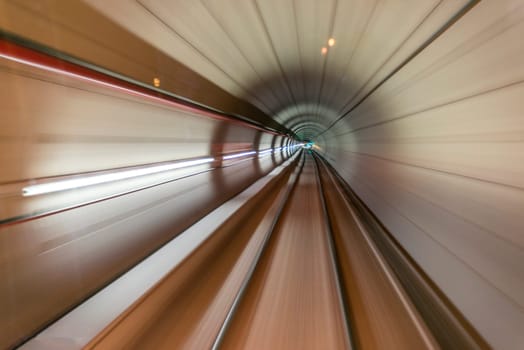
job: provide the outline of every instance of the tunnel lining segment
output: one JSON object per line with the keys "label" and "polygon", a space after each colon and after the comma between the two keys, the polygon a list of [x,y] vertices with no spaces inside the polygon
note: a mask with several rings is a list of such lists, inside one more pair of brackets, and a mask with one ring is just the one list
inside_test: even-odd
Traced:
{"label": "tunnel lining segment", "polygon": [[429,38],[385,77],[348,110],[334,120],[325,130],[314,136],[315,139],[327,132],[335,126],[339,122],[347,117],[363,103],[368,98],[374,93],[391,78],[405,66],[429,46],[449,29],[459,20],[480,2],[480,0],[471,0],[461,9],[436,32]]}

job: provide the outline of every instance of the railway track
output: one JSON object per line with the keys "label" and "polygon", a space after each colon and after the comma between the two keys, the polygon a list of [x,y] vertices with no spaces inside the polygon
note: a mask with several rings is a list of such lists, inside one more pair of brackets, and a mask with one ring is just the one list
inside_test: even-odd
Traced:
{"label": "railway track", "polygon": [[[269,349],[437,349],[446,344],[424,318],[383,254],[348,196],[347,191],[323,160],[312,152],[302,151],[250,195],[246,195],[245,202],[188,255],[101,331],[77,348],[100,349]],[[27,349],[36,349],[45,342],[25,344]],[[478,347],[473,343],[454,340],[468,348]]]}
{"label": "railway track", "polygon": [[364,348],[437,348],[436,344],[416,312],[384,265],[379,255],[358,226],[336,180],[323,163],[310,153],[304,153],[274,181],[264,188],[222,226],[188,258],[88,344],[87,348],[106,349],[116,348],[259,349],[341,349]]}

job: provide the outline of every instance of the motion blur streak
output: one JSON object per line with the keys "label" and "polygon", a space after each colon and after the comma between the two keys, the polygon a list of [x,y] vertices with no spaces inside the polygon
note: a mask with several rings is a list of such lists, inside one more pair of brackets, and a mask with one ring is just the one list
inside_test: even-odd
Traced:
{"label": "motion blur streak", "polygon": [[223,157],[223,159],[228,160],[228,159],[232,159],[236,158],[243,157],[257,153],[256,151],[249,151],[251,152],[246,152],[229,155]]}
{"label": "motion blur streak", "polygon": [[197,165],[213,162],[215,158],[204,158],[202,159],[198,159],[178,162],[171,164],[160,165],[138,169],[117,172],[101,175],[83,177],[75,179],[53,182],[25,187],[23,190],[23,196],[29,196],[42,194],[72,189],[126,179],[141,176],[163,172],[176,169],[185,168]]}
{"label": "motion blur streak", "polygon": [[473,0],[81,0],[0,0],[0,348],[53,349],[209,349],[524,349],[524,113],[524,4],[522,0],[477,1]]}

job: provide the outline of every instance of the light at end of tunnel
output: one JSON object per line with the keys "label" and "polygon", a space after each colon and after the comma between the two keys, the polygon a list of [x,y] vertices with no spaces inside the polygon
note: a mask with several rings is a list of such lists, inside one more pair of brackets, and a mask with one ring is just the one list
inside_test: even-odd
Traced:
{"label": "light at end of tunnel", "polygon": [[160,79],[158,78],[154,78],[153,81],[153,85],[156,87],[160,87]]}
{"label": "light at end of tunnel", "polygon": [[335,45],[335,40],[334,38],[330,38],[328,41],[328,45],[331,47]]}
{"label": "light at end of tunnel", "polygon": [[202,164],[214,162],[214,158],[208,157],[210,158],[204,158],[182,161],[166,164],[158,165],[136,169],[127,170],[104,174],[87,176],[65,180],[56,181],[28,186],[23,188],[22,191],[23,196],[31,196],[44,194],[74,189],[111,182],[114,181],[123,180],[140,176],[149,175],[171,170],[189,167]]}
{"label": "light at end of tunnel", "polygon": [[326,55],[328,50],[327,47],[322,47],[321,52],[322,55]]}

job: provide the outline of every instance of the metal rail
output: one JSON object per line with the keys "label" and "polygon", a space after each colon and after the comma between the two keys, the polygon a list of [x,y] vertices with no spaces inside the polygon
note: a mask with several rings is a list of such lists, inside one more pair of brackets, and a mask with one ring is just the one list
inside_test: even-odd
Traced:
{"label": "metal rail", "polygon": [[288,199],[295,188],[301,173],[304,166],[304,155],[302,153],[300,163],[298,166],[298,170],[295,168],[293,173],[288,180],[286,191],[277,210],[277,214],[274,218],[254,259],[238,291],[217,335],[211,349],[216,350],[220,349],[228,330],[245,295],[261,259],[268,246],[276,226],[280,220],[283,212],[288,202]]}
{"label": "metal rail", "polygon": [[335,275],[335,281],[337,288],[338,295],[344,318],[348,340],[349,349],[355,349],[357,348],[353,338],[353,333],[351,327],[350,314],[349,310],[350,310],[346,292],[342,283],[340,262],[336,248],[334,238],[331,221],[329,217],[324,190],[321,177],[319,161],[315,153],[311,152],[313,158],[315,162],[315,170],[322,209],[325,220],[326,231],[327,235],[331,261]]}
{"label": "metal rail", "polygon": [[353,191],[340,175],[325,161],[317,155],[328,175],[342,197],[345,204],[361,231],[366,241],[401,299],[414,320],[416,325],[428,344],[435,342],[443,349],[451,348],[470,349],[489,349],[488,345],[444,295],[400,246],[393,237]]}

